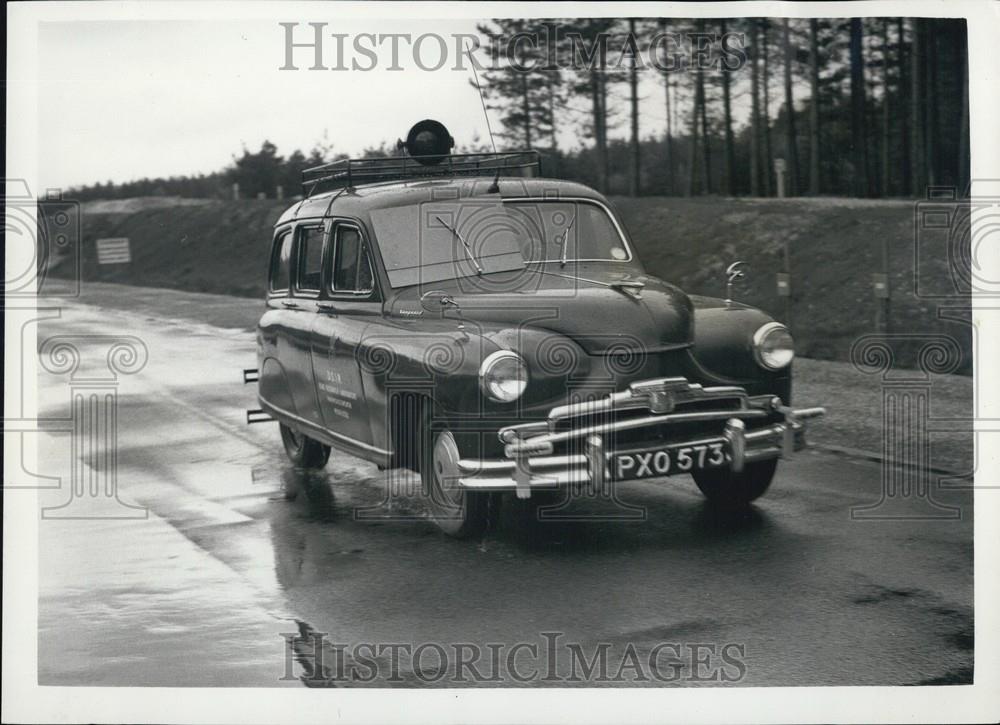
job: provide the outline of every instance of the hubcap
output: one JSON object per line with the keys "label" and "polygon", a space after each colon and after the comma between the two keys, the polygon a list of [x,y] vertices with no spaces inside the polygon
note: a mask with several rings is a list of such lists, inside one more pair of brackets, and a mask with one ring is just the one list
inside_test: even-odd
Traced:
{"label": "hubcap", "polygon": [[460,457],[457,444],[451,432],[445,431],[438,436],[433,449],[433,466],[435,487],[445,503],[457,508],[461,508],[463,501],[463,492],[458,485],[459,472],[458,463]]}

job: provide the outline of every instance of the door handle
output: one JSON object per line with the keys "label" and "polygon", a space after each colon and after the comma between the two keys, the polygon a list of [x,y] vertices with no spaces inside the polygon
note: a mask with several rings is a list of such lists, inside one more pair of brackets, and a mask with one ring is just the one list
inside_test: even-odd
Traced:
{"label": "door handle", "polygon": [[332,303],[324,302],[318,302],[317,305],[317,309],[323,312],[330,313],[336,313],[336,308]]}
{"label": "door handle", "polygon": [[298,309],[299,307],[298,303],[293,301],[284,300],[280,302],[285,308],[294,309]]}

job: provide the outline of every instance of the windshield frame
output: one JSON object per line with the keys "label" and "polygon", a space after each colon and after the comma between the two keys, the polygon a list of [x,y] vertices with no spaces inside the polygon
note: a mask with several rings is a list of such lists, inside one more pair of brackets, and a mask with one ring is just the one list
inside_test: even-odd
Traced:
{"label": "windshield frame", "polygon": [[526,203],[582,203],[589,204],[599,207],[610,219],[628,256],[623,259],[603,258],[568,258],[564,262],[560,259],[525,260],[526,266],[555,263],[561,265],[581,263],[598,263],[627,264],[633,262],[634,255],[624,230],[616,216],[608,205],[599,200],[586,197],[565,197],[561,196],[545,197],[514,197],[502,198],[501,202],[505,204]]}

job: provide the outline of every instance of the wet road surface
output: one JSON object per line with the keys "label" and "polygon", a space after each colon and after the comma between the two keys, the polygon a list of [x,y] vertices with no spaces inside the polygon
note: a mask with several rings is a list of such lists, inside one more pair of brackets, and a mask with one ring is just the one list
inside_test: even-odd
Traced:
{"label": "wet road surface", "polygon": [[[65,431],[38,435],[40,474],[62,477],[63,486],[43,491],[42,506],[59,507],[40,522],[39,680],[42,684],[296,686],[471,686],[478,675],[490,686],[527,684],[650,685],[873,685],[969,682],[973,667],[972,490],[937,492],[938,502],[960,508],[960,520],[852,520],[851,508],[880,500],[880,466],[808,451],[782,463],[772,488],[749,513],[736,518],[713,514],[687,476],[621,485],[620,499],[645,512],[644,520],[607,520],[623,511],[610,502],[584,499],[572,504],[573,521],[525,522],[506,501],[497,528],[480,541],[450,541],[428,521],[412,475],[395,479],[405,491],[388,497],[385,474],[369,464],[334,452],[324,473],[307,475],[293,471],[283,455],[276,424],[244,425],[244,409],[256,406],[253,387],[241,385],[240,368],[255,366],[253,334],[139,311],[125,312],[66,302],[60,317],[39,324],[39,345],[55,334],[74,337],[84,367],[104,365],[107,335],[136,335],[149,351],[145,368],[117,382],[117,502],[68,490],[74,455]],[[44,372],[40,379],[41,417],[66,417],[71,399],[69,375]],[[588,660],[604,650],[608,665],[585,677],[574,647]],[[926,514],[925,501],[899,500],[892,513]],[[474,670],[458,667],[459,651],[476,652]],[[310,646],[323,641],[319,668]]]}

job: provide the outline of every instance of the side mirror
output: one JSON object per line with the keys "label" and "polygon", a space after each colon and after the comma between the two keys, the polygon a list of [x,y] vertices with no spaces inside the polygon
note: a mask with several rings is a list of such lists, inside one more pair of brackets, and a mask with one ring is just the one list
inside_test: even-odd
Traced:
{"label": "side mirror", "polygon": [[452,297],[442,290],[433,290],[425,293],[420,297],[420,303],[422,308],[426,311],[433,314],[440,314],[446,309],[450,307],[458,308],[458,305]]}
{"label": "side mirror", "polygon": [[452,297],[442,290],[433,290],[423,294],[420,299],[420,304],[424,310],[435,315],[439,315],[443,316],[445,310],[452,308],[456,310],[458,319],[457,329],[461,333],[462,337],[461,342],[467,341],[469,337],[465,331],[465,324],[460,306]]}

